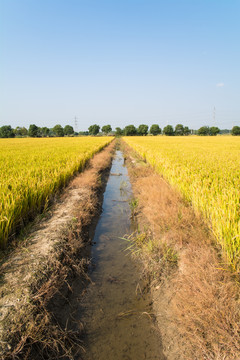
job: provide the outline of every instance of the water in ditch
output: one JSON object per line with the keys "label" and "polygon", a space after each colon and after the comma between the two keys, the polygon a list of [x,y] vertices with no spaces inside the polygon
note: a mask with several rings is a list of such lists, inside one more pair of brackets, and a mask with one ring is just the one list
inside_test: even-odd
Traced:
{"label": "water in ditch", "polygon": [[143,291],[144,285],[140,279],[140,267],[125,250],[128,244],[122,237],[132,232],[134,227],[131,218],[131,212],[129,204],[129,200],[132,196],[130,184],[122,153],[117,150],[112,166],[110,175],[104,196],[103,211],[96,228],[92,250],[92,264],[88,274],[92,280],[80,302],[76,316],[83,322],[85,330],[84,343],[85,351],[79,359],[90,360],[140,360],[165,359],[162,350],[160,336],[155,327],[154,320],[152,315],[151,300],[148,294]]}

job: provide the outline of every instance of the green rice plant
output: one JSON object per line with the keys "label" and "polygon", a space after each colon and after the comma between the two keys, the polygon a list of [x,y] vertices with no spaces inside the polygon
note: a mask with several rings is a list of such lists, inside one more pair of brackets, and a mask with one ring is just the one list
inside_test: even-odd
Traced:
{"label": "green rice plant", "polygon": [[132,217],[136,216],[137,212],[138,203],[138,199],[134,198],[129,201],[129,205],[131,210]]}

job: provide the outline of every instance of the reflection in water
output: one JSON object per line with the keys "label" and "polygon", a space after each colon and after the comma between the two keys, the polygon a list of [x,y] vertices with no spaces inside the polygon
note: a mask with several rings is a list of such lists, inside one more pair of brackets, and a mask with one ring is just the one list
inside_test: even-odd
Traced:
{"label": "reflection in water", "polygon": [[117,151],[116,157],[113,162],[110,176],[104,196],[103,211],[96,229],[92,251],[92,257],[93,265],[90,272],[92,282],[88,287],[75,316],[83,321],[86,330],[85,341],[86,352],[82,358],[88,360],[120,360],[129,359],[133,360],[152,359],[164,359],[158,332],[154,328],[153,318],[151,314],[151,300],[147,294],[142,294],[143,285],[139,279],[139,267],[124,250],[127,245],[125,241],[121,239],[124,235],[131,233],[134,229],[134,225],[131,221],[131,214],[128,202],[132,194],[127,172],[121,151]]}

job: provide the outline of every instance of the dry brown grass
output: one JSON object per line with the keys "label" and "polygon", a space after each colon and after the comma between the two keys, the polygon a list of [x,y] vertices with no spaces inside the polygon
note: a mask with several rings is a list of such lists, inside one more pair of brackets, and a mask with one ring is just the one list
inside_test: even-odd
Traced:
{"label": "dry brown grass", "polygon": [[113,142],[107,147],[107,151],[103,151],[95,155],[90,161],[87,169],[73,180],[70,185],[70,187],[76,188],[80,187],[81,188],[95,189],[101,185],[101,176],[102,172],[108,168],[109,168],[115,145],[115,142]]}
{"label": "dry brown grass", "polygon": [[196,215],[190,205],[158,175],[127,147],[124,145],[131,179],[135,196],[138,200],[138,222],[145,237],[142,243],[137,238],[137,242],[142,248],[141,256],[145,265],[145,271],[151,276],[153,287],[154,307],[158,315],[158,323],[162,334],[165,353],[170,360],[182,359],[231,360],[240,359],[240,315],[239,286],[234,275],[224,264],[211,233],[204,224],[201,218]]}
{"label": "dry brown grass", "polygon": [[[179,271],[173,281],[173,287],[175,294],[171,302],[171,308],[176,317],[176,322],[180,335],[186,338],[194,351],[196,359],[240,359],[240,338],[239,287],[237,283],[233,281],[232,275],[228,269],[224,270],[218,260],[214,249],[204,244],[201,238],[199,243],[190,244],[182,251],[179,266]],[[191,358],[191,351],[188,351],[188,358]]]}

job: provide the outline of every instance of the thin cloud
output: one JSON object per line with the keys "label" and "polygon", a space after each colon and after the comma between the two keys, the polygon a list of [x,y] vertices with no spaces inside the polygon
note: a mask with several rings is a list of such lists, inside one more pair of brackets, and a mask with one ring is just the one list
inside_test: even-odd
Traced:
{"label": "thin cloud", "polygon": [[223,87],[224,85],[224,83],[219,83],[215,85],[218,87]]}

